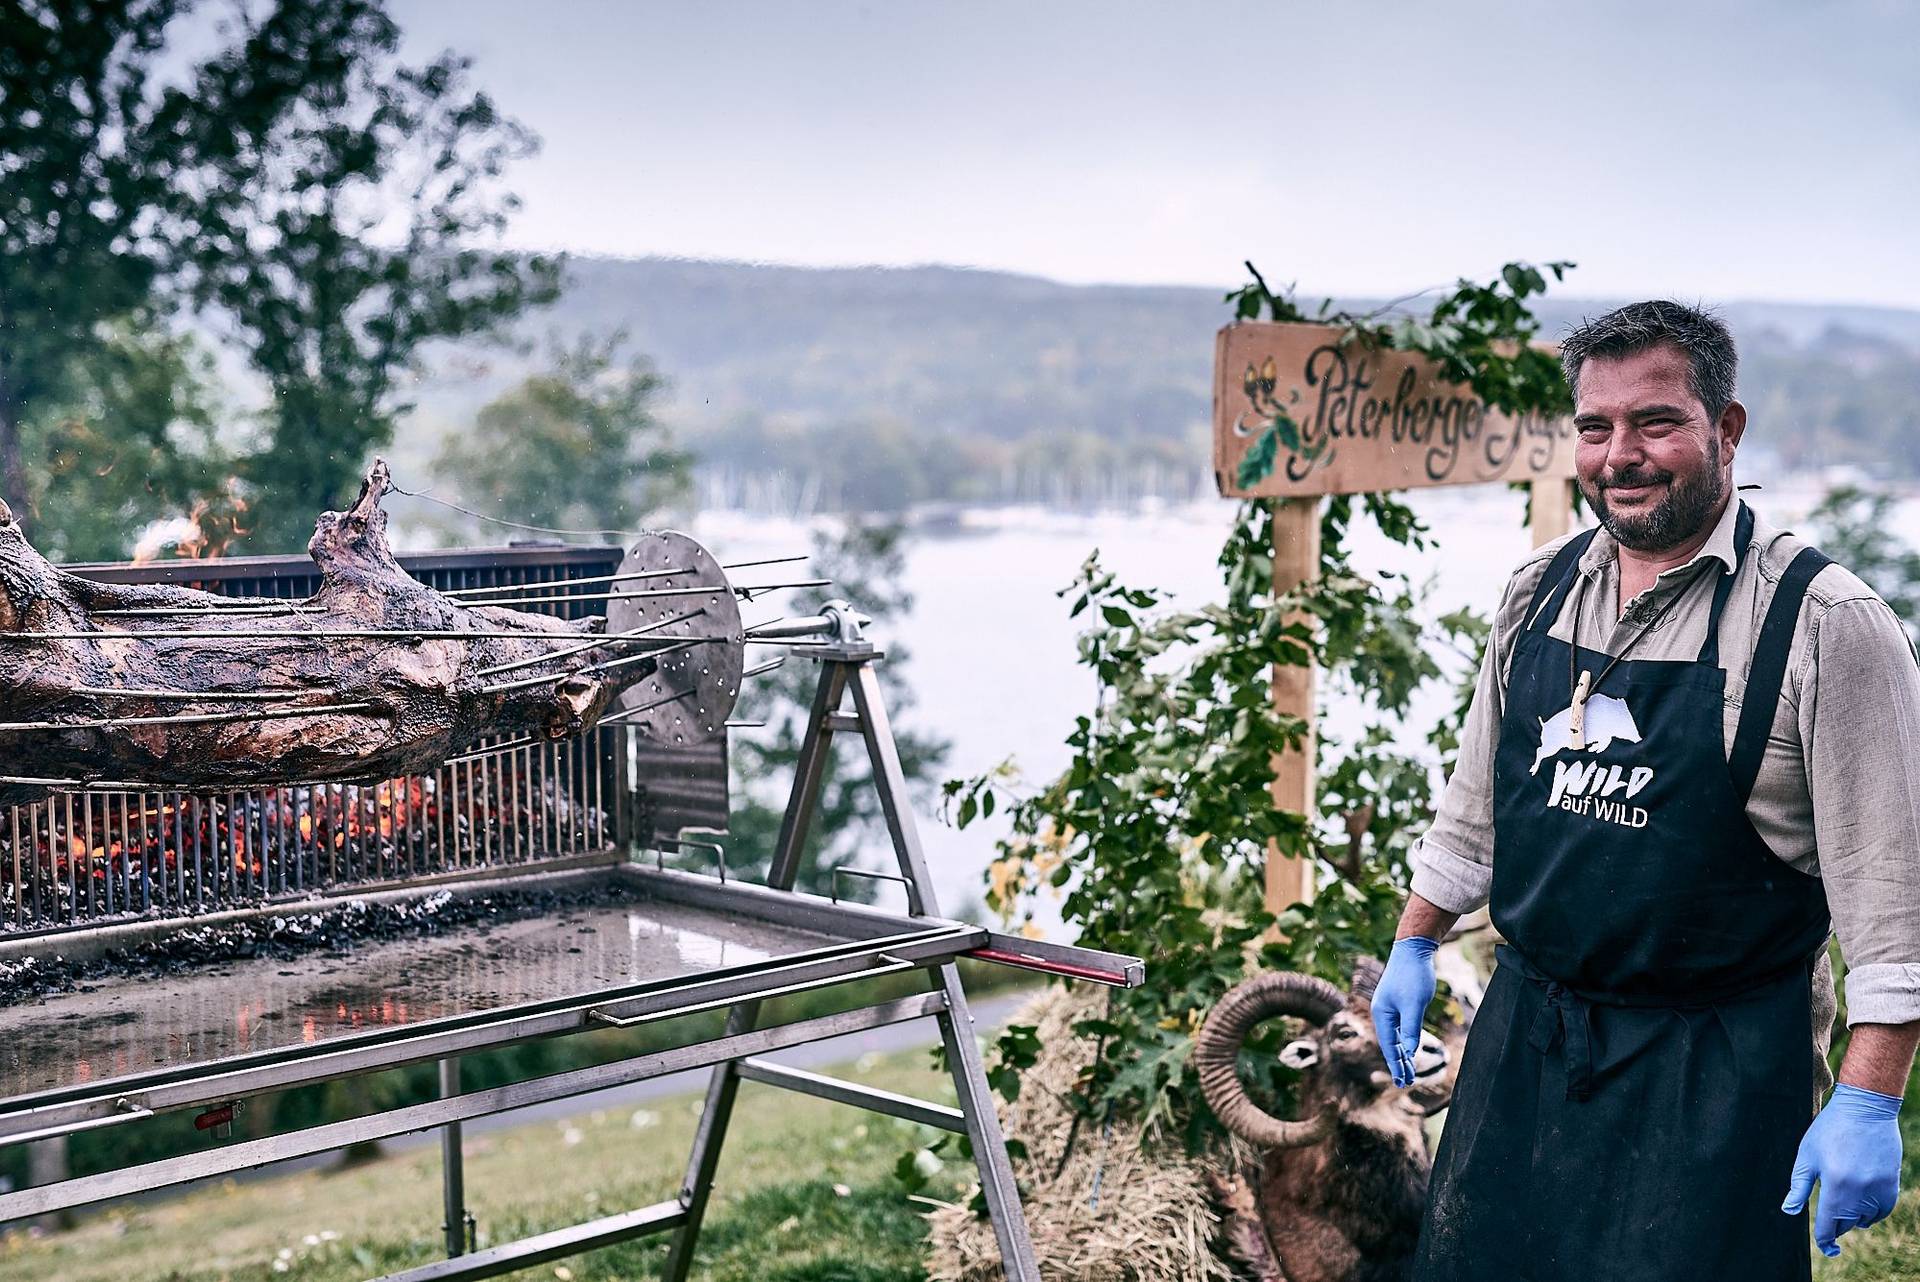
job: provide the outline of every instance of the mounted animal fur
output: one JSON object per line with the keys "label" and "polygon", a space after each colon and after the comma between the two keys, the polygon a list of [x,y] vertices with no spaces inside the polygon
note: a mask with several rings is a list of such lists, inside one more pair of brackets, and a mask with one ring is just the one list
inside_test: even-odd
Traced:
{"label": "mounted animal fur", "polygon": [[[1207,1102],[1227,1129],[1262,1152],[1253,1190],[1216,1189],[1231,1211],[1236,1204],[1257,1210],[1257,1225],[1238,1224],[1230,1237],[1243,1264],[1274,1282],[1403,1282],[1408,1277],[1432,1169],[1423,1122],[1450,1100],[1459,1047],[1423,1030],[1411,1088],[1393,1088],[1372,1023],[1370,1002],[1380,974],[1379,962],[1366,958],[1356,969],[1349,994],[1316,977],[1291,972],[1261,974],[1238,985],[1214,1006],[1196,1038],[1193,1057]],[[1237,1063],[1250,1033],[1260,1022],[1285,1015],[1305,1020],[1307,1031],[1280,1052],[1280,1062],[1299,1071],[1298,1121],[1275,1117],[1255,1104],[1237,1073]]]}

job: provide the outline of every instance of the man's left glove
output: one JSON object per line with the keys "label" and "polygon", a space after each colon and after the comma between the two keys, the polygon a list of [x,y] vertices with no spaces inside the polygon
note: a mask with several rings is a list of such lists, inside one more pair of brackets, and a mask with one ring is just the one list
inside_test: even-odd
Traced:
{"label": "man's left glove", "polygon": [[1804,1208],[1817,1180],[1822,1188],[1814,1228],[1815,1245],[1830,1258],[1841,1254],[1835,1239],[1853,1228],[1865,1228],[1889,1215],[1898,1200],[1903,1147],[1897,1120],[1901,1099],[1840,1083],[1801,1140],[1783,1212],[1797,1216]]}

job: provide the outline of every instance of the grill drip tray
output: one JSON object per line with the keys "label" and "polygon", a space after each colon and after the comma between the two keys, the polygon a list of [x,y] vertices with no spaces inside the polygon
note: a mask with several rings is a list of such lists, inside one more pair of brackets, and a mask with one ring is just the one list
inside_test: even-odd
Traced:
{"label": "grill drip tray", "polygon": [[443,935],[363,941],[344,951],[230,961],[160,982],[130,975],[85,982],[84,989],[0,1009],[0,1098],[9,1098],[295,1046],[318,1047],[343,1037],[747,965],[835,942],[830,936],[630,893],[630,903],[580,906],[549,916],[465,926]]}
{"label": "grill drip tray", "polygon": [[[234,957],[143,973],[124,962],[128,954],[168,956],[168,932],[194,931],[194,919],[130,923],[11,942],[4,961],[95,955],[95,961],[58,974],[78,976],[77,987],[0,1007],[0,1143],[48,1124],[112,1115],[127,1097],[141,1109],[175,1108],[321,1078],[476,1051],[522,1038],[586,1031],[612,1023],[662,1018],[855,978],[876,968],[937,961],[985,943],[989,932],[942,919],[910,916],[732,881],[624,864],[605,864],[561,872],[532,871],[378,895],[384,905],[411,905],[444,894],[516,905],[500,920],[468,911],[392,937],[379,935],[325,951]],[[345,897],[274,905],[244,915],[254,920],[342,908]],[[122,949],[111,966],[97,960],[109,944]],[[398,914],[418,923],[430,914]]]}

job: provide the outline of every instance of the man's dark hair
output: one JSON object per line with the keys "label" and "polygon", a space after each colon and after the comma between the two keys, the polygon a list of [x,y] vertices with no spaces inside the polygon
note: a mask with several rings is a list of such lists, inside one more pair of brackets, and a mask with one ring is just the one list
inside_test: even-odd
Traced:
{"label": "man's dark hair", "polygon": [[1671,345],[1685,354],[1690,362],[1690,389],[1704,407],[1709,423],[1715,422],[1734,398],[1737,356],[1734,340],[1725,325],[1709,312],[1667,300],[1651,300],[1627,305],[1580,325],[1561,343],[1561,362],[1569,388],[1577,398],[1580,369],[1590,357],[1621,358],[1661,345]]}

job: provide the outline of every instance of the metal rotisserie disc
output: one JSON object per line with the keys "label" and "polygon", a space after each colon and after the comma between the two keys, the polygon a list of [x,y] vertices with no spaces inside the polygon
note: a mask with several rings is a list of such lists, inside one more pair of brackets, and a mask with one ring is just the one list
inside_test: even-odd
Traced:
{"label": "metal rotisserie disc", "polygon": [[740,689],[744,658],[744,629],[735,595],[722,567],[696,540],[672,530],[644,535],[627,553],[618,572],[651,576],[617,581],[607,611],[609,635],[661,624],[644,634],[649,641],[669,645],[679,640],[702,639],[697,643],[660,655],[656,672],[623,692],[619,707],[634,714],[627,720],[649,738],[662,744],[694,745],[722,735]]}

